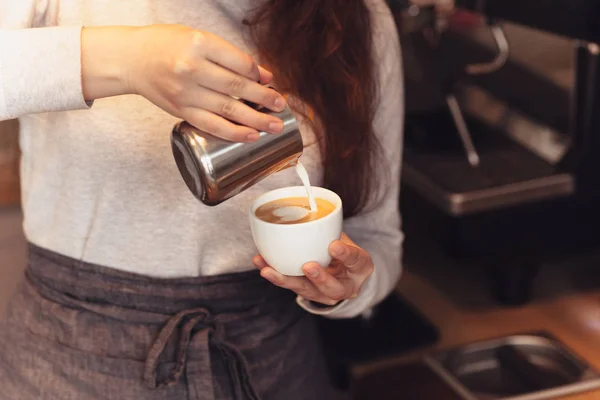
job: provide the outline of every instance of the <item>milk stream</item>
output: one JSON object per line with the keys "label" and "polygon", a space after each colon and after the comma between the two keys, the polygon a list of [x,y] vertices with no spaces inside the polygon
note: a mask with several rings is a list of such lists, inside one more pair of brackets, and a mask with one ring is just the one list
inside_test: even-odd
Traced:
{"label": "milk stream", "polygon": [[317,212],[317,207],[310,182],[308,174],[306,170],[299,161],[296,165],[296,171],[302,182],[306,190],[309,201],[310,208],[311,212]]}

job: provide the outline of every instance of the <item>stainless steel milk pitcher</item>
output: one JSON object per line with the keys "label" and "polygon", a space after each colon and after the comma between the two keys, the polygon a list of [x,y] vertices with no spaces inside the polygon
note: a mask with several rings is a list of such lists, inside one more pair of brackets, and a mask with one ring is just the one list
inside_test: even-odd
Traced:
{"label": "stainless steel milk pitcher", "polygon": [[196,128],[184,121],[174,127],[171,137],[172,149],[177,166],[188,188],[204,204],[214,206],[234,196],[274,173],[296,165],[303,151],[303,144],[297,121],[287,105],[286,109],[279,113],[263,108],[254,107],[259,111],[278,117],[283,121],[284,128],[281,134],[272,134],[265,132],[259,132],[259,139],[251,143],[235,143],[218,138]]}

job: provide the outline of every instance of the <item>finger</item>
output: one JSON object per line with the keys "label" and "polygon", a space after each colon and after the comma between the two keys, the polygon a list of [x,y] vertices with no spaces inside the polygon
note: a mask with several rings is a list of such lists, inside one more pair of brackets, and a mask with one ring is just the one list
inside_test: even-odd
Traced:
{"label": "finger", "polygon": [[258,65],[252,57],[225,40],[215,35],[204,32],[196,32],[194,39],[194,44],[198,51],[205,56],[208,60],[218,64],[230,70],[246,77],[255,82],[262,82],[262,76]]}
{"label": "finger", "polygon": [[260,270],[268,266],[268,265],[262,256],[258,255],[256,255],[252,260],[253,265]]}
{"label": "finger", "polygon": [[307,263],[302,268],[308,278],[318,290],[328,298],[337,302],[344,299],[352,297],[354,288],[349,286],[354,284],[351,280],[346,281],[347,285],[346,286],[340,281],[326,271],[317,263]]}
{"label": "finger", "polygon": [[270,267],[266,267],[261,270],[261,276],[269,281],[273,284],[280,287],[291,290],[305,299],[329,305],[333,305],[338,302],[329,298],[322,293],[305,277],[299,277],[285,276]]}
{"label": "finger", "polygon": [[197,128],[210,134],[226,140],[237,142],[255,142],[259,137],[257,130],[248,127],[237,125],[223,118],[208,111],[198,108],[188,108],[183,109],[181,117]]}
{"label": "finger", "polygon": [[370,256],[363,250],[358,247],[346,244],[339,240],[336,240],[330,244],[329,251],[332,257],[341,262],[349,269],[354,270],[360,269],[370,263]]}
{"label": "finger", "polygon": [[264,68],[259,65],[260,66],[258,66],[261,77],[260,79],[260,83],[264,85],[271,83],[273,79],[273,73]]}
{"label": "finger", "polygon": [[281,111],[285,108],[286,102],[283,96],[278,93],[274,90],[264,86],[245,77],[237,74],[212,63],[205,62],[196,74],[195,79],[199,84],[216,92],[242,99],[258,104],[277,112]]}
{"label": "finger", "polygon": [[276,134],[283,131],[283,121],[276,117],[258,111],[253,109],[242,102],[231,97],[203,87],[198,86],[193,90],[187,91],[184,95],[185,97],[180,100],[184,105],[204,109],[220,116],[230,121],[258,130]]}

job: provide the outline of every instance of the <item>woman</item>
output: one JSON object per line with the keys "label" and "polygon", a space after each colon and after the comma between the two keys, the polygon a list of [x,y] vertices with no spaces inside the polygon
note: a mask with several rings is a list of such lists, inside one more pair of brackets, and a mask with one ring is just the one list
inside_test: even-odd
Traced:
{"label": "woman", "polygon": [[[31,245],[25,283],[9,305],[0,333],[0,399],[332,399],[310,313],[345,319],[363,313],[392,291],[400,273],[401,234],[397,208],[402,128],[402,83],[398,40],[393,21],[383,0],[223,0],[215,1],[84,0],[0,0],[0,119],[20,118],[21,130],[24,230]],[[252,101],[278,111],[288,102],[300,117],[305,149],[302,159],[314,184],[329,187],[343,198],[346,216],[343,239],[329,244],[335,262],[325,270],[312,262],[303,267],[307,277],[284,277],[265,264],[255,250],[247,222],[247,208],[252,198],[271,189],[299,183],[293,171],[281,172],[215,208],[204,207],[188,192],[172,160],[168,134],[180,118],[214,135],[233,141],[256,141],[257,129],[280,133],[282,121],[254,112],[236,99]]]}

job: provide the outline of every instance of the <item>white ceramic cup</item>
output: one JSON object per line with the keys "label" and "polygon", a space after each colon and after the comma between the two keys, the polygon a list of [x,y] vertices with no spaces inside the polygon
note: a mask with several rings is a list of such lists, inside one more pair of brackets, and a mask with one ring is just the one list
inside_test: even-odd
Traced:
{"label": "white ceramic cup", "polygon": [[261,255],[269,265],[285,276],[303,276],[302,266],[308,262],[317,262],[323,267],[330,265],[331,259],[328,249],[331,242],[340,239],[342,231],[343,219],[342,202],[339,196],[330,190],[318,187],[312,187],[314,196],[331,202],[335,207],[334,211],[328,215],[317,220],[295,224],[277,224],[260,220],[255,213],[260,206],[271,201],[284,198],[306,196],[306,189],[302,186],[296,186],[277,189],[266,193],[254,200],[249,211],[250,224],[254,241]]}

